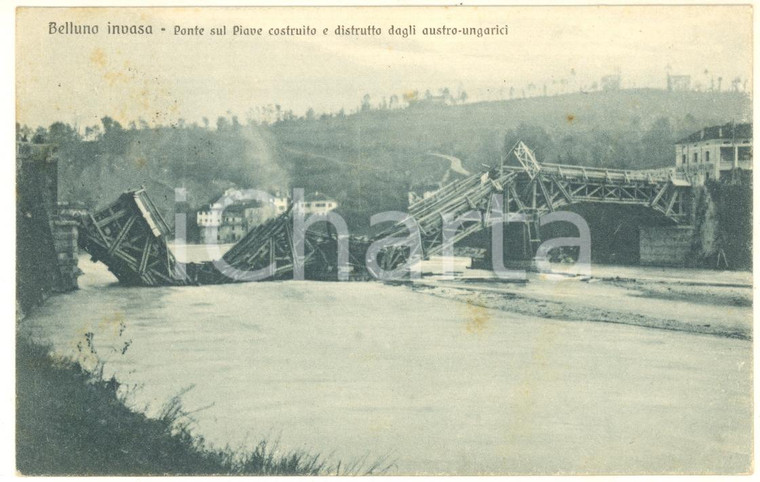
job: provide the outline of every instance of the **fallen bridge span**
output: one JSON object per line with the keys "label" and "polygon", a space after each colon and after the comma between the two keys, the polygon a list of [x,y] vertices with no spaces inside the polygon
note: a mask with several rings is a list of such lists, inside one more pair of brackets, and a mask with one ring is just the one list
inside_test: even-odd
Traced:
{"label": "fallen bridge span", "polygon": [[[199,263],[179,263],[167,244],[170,228],[143,189],[124,193],[110,206],[82,219],[80,246],[96,260],[104,262],[123,284],[144,286],[174,286],[286,279],[357,280],[383,278],[382,274],[396,270],[405,273],[418,260],[448,253],[453,244],[483,229],[490,229],[494,222],[507,222],[514,213],[528,229],[534,250],[540,242],[539,221],[541,216],[572,204],[584,202],[640,205],[651,209],[674,225],[690,223],[689,201],[691,180],[684,172],[673,169],[628,171],[539,163],[530,149],[519,141],[509,153],[517,162],[510,166],[502,162],[500,166],[448,184],[432,195],[411,205],[405,218],[370,239],[339,233],[326,215],[317,218],[317,227],[306,229],[314,220],[304,222],[302,214],[291,206],[286,212],[255,227],[220,259]],[[382,240],[406,240],[407,244],[388,242]]]}

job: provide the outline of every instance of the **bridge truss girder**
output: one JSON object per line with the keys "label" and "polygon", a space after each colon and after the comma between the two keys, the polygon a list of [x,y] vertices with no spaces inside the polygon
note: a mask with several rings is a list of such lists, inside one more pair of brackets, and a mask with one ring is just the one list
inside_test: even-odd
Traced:
{"label": "bridge truss girder", "polygon": [[169,228],[143,189],[122,194],[115,202],[104,209],[82,219],[79,240],[79,245],[92,256],[93,261],[103,261],[122,284],[155,286],[166,285],[181,285],[187,283],[174,277],[175,258],[167,246],[166,239]]}
{"label": "bridge truss girder", "polygon": [[516,179],[514,183],[508,186],[505,193],[506,212],[527,214],[533,216],[551,212],[568,205],[579,203],[597,203],[631,205],[638,205],[654,209],[675,223],[682,223],[688,220],[688,190],[674,185],[669,181],[649,182],[620,182],[616,183],[579,179],[570,179],[556,174],[539,173],[532,179]]}
{"label": "bridge truss girder", "polygon": [[[621,171],[537,163],[533,152],[520,142],[514,152],[521,167],[502,166],[446,185],[430,197],[411,204],[408,213],[419,228],[421,253],[416,253],[423,259],[443,253],[455,243],[490,226],[498,219],[505,223],[514,214],[523,214],[534,249],[539,241],[540,216],[569,205],[583,202],[646,206],[660,213],[676,224],[689,221],[688,183],[677,182],[672,171]],[[170,230],[143,189],[123,194],[115,203],[83,220],[79,244],[97,260],[102,260],[122,283],[148,286],[227,283],[247,280],[234,277],[232,269],[249,272],[261,270],[273,263],[277,266],[266,279],[284,279],[302,268],[307,278],[326,279],[338,278],[338,235],[331,229],[321,231],[309,230],[303,235],[303,257],[296,255],[293,212],[289,211],[254,228],[222,257],[223,265],[210,262],[179,264],[168,248],[166,240]],[[409,230],[404,222],[399,222],[371,239],[349,237],[349,278],[368,278],[366,255],[371,242],[387,238],[409,238]],[[390,246],[379,252],[376,260],[381,268],[388,270],[401,266],[412,255],[410,247]]]}
{"label": "bridge truss girder", "polygon": [[[449,242],[455,243],[491,225],[496,215],[501,215],[503,223],[513,214],[523,215],[534,250],[540,241],[539,230],[541,216],[572,204],[583,203],[598,203],[645,206],[659,212],[674,223],[685,223],[689,221],[688,185],[676,185],[673,181],[673,173],[668,170],[650,171],[623,171],[566,166],[542,165],[535,162],[535,155],[522,142],[518,142],[513,151],[521,167],[504,166],[480,175],[474,175],[443,187],[432,196],[411,205],[408,212],[418,224],[422,248],[420,255],[423,259],[440,254],[444,248],[444,232],[446,220],[457,219],[469,212],[477,211],[479,221],[463,222]],[[404,262],[411,253],[408,247],[389,247],[381,255],[381,268],[392,269]],[[405,237],[409,233],[404,223],[399,223],[377,236]],[[494,194],[498,195],[501,206],[497,214],[491,212]]]}

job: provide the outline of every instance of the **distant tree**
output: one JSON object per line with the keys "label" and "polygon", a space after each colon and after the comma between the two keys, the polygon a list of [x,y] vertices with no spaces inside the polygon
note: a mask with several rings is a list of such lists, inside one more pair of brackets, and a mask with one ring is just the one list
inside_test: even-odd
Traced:
{"label": "distant tree", "polygon": [[16,123],[16,141],[29,141],[32,135],[32,130],[26,125],[21,126],[19,123]]}
{"label": "distant tree", "polygon": [[314,120],[315,116],[315,112],[313,108],[310,107],[306,112],[305,115],[305,119],[309,121],[310,121]]}
{"label": "distant tree", "polygon": [[460,102],[464,104],[465,103],[466,103],[468,96],[467,92],[463,90],[460,94],[459,99]]}
{"label": "distant tree", "polygon": [[89,139],[87,140],[92,140],[95,138],[100,137],[102,130],[100,126],[101,125],[92,125],[94,126],[89,126],[85,127],[85,137]]}
{"label": "distant tree", "polygon": [[226,117],[222,116],[221,116],[217,118],[216,127],[218,132],[222,132],[228,129],[229,127],[229,123]]}
{"label": "distant tree", "polygon": [[47,132],[45,128],[40,126],[35,131],[32,137],[31,142],[37,144],[47,143]]}
{"label": "distant tree", "polygon": [[70,144],[80,140],[77,132],[70,125],[60,122],[55,122],[48,128],[48,142],[60,145]]}
{"label": "distant tree", "polygon": [[108,135],[112,133],[117,133],[123,131],[121,124],[110,117],[106,116],[100,119],[103,126],[104,131],[104,135]]}
{"label": "distant tree", "polygon": [[371,106],[370,101],[371,99],[369,94],[365,94],[362,98],[361,105],[361,111],[363,112],[371,110]]}
{"label": "distant tree", "polygon": [[674,160],[673,147],[676,140],[671,126],[670,120],[666,117],[660,117],[654,121],[648,130],[642,135],[640,144],[645,150],[647,154],[646,158],[641,160],[646,165],[634,166],[637,167],[647,167],[666,166],[672,164]]}
{"label": "distant tree", "polygon": [[732,80],[731,85],[732,83],[732,91],[737,92],[739,91],[739,86],[741,83],[741,79],[740,77],[736,77]]}

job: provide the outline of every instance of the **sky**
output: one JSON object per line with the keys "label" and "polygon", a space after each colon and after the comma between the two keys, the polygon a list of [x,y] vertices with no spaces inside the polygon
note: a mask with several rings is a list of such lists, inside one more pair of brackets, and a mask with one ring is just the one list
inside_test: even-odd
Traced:
{"label": "sky", "polygon": [[[707,88],[721,76],[724,91],[737,76],[752,83],[752,8],[744,6],[609,7],[394,7],[228,8],[144,8],[18,9],[16,22],[16,121],[33,126],[61,121],[81,126],[94,125],[107,114],[125,125],[140,118],[150,124],[170,124],[182,120],[201,123],[204,116],[213,124],[219,115],[236,115],[242,120],[259,116],[257,107],[276,104],[301,116],[310,107],[318,113],[354,110],[368,93],[372,104],[413,90],[435,92],[446,86],[453,94],[466,90],[469,101],[508,98],[511,87],[518,97],[522,92],[538,94],[546,84],[549,94],[588,88],[606,74],[620,73],[624,87],[666,87],[666,73],[692,75],[692,84]],[[508,36],[422,36],[422,29],[446,26],[487,27],[508,25]],[[311,26],[317,30],[317,36],[231,36],[233,26],[272,28]],[[50,35],[49,22],[99,25],[98,35]],[[333,32],[337,25],[382,28],[382,35],[372,37],[336,36]],[[107,23],[125,25],[152,25],[153,35],[108,35]],[[388,27],[415,25],[417,35],[404,38],[388,35]],[[176,26],[206,28],[204,36],[173,35]],[[208,29],[227,25],[228,35],[211,37]]]}

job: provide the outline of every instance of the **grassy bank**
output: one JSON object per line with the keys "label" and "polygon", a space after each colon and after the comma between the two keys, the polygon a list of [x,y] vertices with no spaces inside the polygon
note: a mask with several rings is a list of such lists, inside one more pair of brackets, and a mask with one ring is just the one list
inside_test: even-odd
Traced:
{"label": "grassy bank", "polygon": [[355,472],[373,473],[379,468],[375,465],[361,471],[359,462],[350,467],[328,466],[319,456],[303,453],[279,454],[263,441],[252,451],[244,453],[209,448],[202,438],[193,435],[184,419],[178,398],[168,402],[158,419],[151,419],[126,407],[117,393],[118,381],[104,380],[85,371],[79,364],[53,359],[46,348],[19,337],[17,341],[16,371],[17,407],[16,434],[17,468],[23,475],[131,475],[168,474],[313,475]]}

